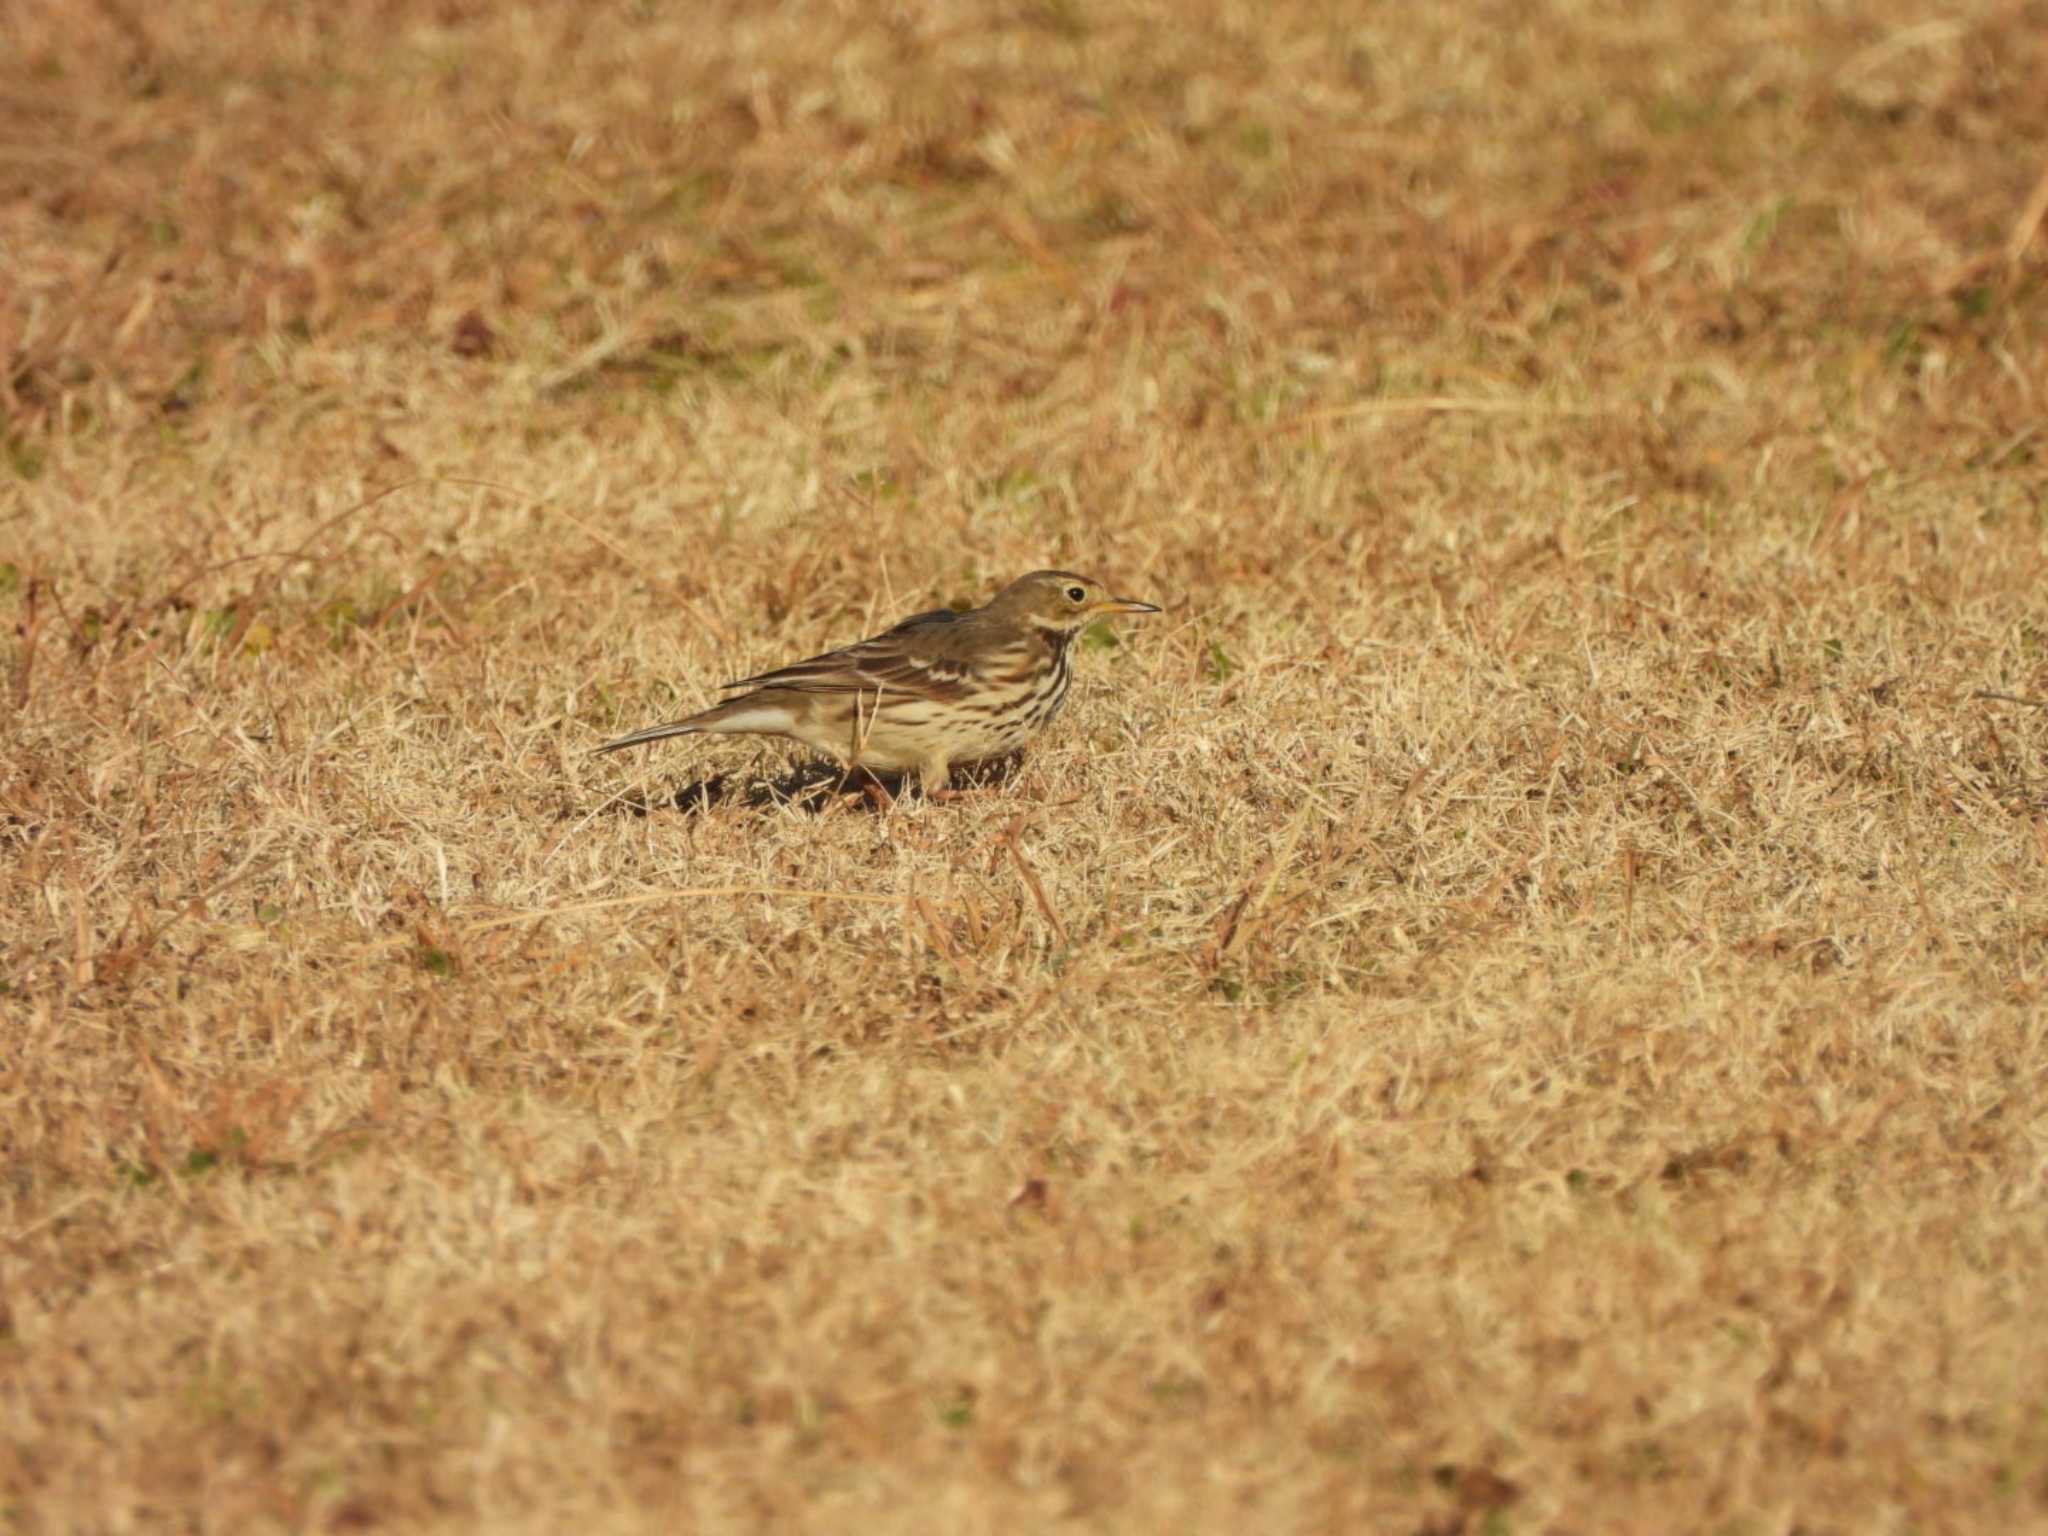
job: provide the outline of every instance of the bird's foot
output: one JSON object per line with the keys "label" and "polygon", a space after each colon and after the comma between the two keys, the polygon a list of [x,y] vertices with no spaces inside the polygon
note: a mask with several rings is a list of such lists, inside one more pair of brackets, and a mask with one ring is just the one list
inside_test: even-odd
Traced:
{"label": "bird's foot", "polygon": [[985,798],[997,793],[997,785],[973,785],[962,789],[945,786],[924,790],[924,799],[934,803],[950,803]]}

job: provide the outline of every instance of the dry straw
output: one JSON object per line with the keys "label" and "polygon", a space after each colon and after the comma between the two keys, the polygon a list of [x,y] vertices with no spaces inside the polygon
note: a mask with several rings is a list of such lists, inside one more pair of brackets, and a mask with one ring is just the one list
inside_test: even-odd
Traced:
{"label": "dry straw", "polygon": [[[2048,953],[2043,413],[2048,30],[2026,6],[1907,7],[1171,5],[243,5],[13,7],[0,22],[0,609],[8,630],[0,811],[0,1525],[21,1530],[1550,1530],[2025,1530],[2048,1512],[2040,1302]],[[1080,650],[1068,709],[1012,775],[978,798],[876,811],[760,741],[692,742],[619,761],[588,749],[753,672],[1047,565],[1085,570],[1170,611]]]}

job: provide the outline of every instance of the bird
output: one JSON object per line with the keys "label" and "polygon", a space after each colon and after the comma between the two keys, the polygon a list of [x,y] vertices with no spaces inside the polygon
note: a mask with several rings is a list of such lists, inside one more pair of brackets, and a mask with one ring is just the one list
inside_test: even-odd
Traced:
{"label": "bird", "polygon": [[928,800],[947,797],[952,768],[1005,757],[1023,747],[1054,718],[1071,684],[1071,643],[1094,620],[1112,614],[1154,614],[1164,611],[1152,603],[1114,596],[1096,579],[1063,570],[1040,570],[1016,578],[979,609],[922,611],[865,640],[722,686],[747,690],[698,713],[621,736],[594,749],[601,754],[696,732],[784,736],[837,759],[848,770],[915,775]]}

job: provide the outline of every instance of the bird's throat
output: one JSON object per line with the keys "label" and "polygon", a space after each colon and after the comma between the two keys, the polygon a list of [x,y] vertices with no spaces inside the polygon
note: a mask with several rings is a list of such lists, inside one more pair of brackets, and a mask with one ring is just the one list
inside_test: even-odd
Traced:
{"label": "bird's throat", "polygon": [[1038,633],[1051,656],[1056,660],[1064,656],[1077,631],[1069,629],[1057,629],[1047,626],[1038,626]]}

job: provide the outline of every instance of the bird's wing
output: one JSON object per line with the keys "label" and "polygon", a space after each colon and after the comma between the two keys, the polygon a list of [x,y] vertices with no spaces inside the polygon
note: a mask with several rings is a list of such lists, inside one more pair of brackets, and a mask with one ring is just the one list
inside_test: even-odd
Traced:
{"label": "bird's wing", "polygon": [[937,609],[911,616],[886,631],[851,645],[721,686],[727,689],[781,688],[804,692],[880,692],[886,694],[944,695],[964,689],[972,676],[971,664],[928,643],[961,617],[954,609]]}

